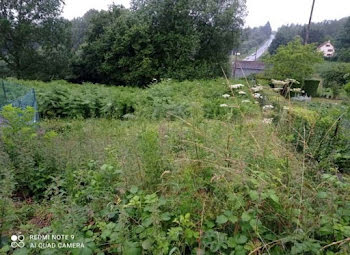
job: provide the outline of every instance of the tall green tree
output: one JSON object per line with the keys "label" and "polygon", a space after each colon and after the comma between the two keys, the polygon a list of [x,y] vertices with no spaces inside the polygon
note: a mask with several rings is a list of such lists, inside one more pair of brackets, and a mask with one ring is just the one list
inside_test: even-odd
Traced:
{"label": "tall green tree", "polygon": [[72,25],[72,44],[73,50],[77,50],[81,44],[82,44],[86,41],[89,28],[92,22],[92,19],[100,13],[96,10],[92,9],[87,12],[81,17],[77,18],[75,18],[71,21]]}
{"label": "tall green tree", "polygon": [[130,11],[120,6],[112,6],[109,11],[102,11],[92,19],[86,41],[77,52],[73,66],[76,79],[113,84],[143,86],[149,83],[154,79],[165,78],[187,79],[213,77],[221,74],[221,66],[226,67],[230,50],[239,44],[239,32],[242,26],[245,7],[245,1],[239,0],[195,0],[191,1],[187,0],[134,0]]}
{"label": "tall green tree", "polygon": [[303,45],[300,37],[298,37],[289,43],[285,46],[280,46],[277,50],[276,54],[271,56],[266,60],[270,68],[268,71],[271,77],[277,79],[283,79],[290,78],[295,79],[302,82],[312,74],[314,70],[314,65],[323,61],[323,57],[322,54],[316,51],[316,46],[313,44]]}
{"label": "tall green tree", "polygon": [[343,27],[338,36],[336,43],[337,48],[339,49],[337,54],[339,59],[340,60],[346,62],[350,62],[350,17],[349,17]]}
{"label": "tall green tree", "polygon": [[12,72],[19,78],[39,78],[48,79],[63,75],[67,66],[68,59],[70,34],[66,32],[69,27],[69,23],[58,16],[62,13],[63,0],[1,0],[0,5],[0,59],[4,61]]}

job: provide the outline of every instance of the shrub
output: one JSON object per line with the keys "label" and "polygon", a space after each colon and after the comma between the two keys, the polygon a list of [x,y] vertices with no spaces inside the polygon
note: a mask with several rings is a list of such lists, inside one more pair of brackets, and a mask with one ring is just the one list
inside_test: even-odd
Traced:
{"label": "shrub", "polygon": [[345,84],[344,89],[349,97],[350,97],[350,83],[346,84],[346,86]]}
{"label": "shrub", "polygon": [[343,86],[350,78],[349,73],[350,75],[350,64],[346,63],[331,63],[333,64],[326,65],[320,68],[320,76],[324,79],[324,83],[325,87],[329,87],[333,88],[335,86]]}
{"label": "shrub", "polygon": [[307,94],[309,96],[315,97],[319,94],[317,92],[320,82],[319,80],[305,80],[304,82],[303,89]]}

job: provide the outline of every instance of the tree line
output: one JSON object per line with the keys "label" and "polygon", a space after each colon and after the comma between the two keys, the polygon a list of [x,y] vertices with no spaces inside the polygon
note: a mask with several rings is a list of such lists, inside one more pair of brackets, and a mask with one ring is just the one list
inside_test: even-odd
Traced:
{"label": "tree line", "polygon": [[[327,21],[316,23],[312,23],[309,35],[309,43],[313,43],[317,45],[317,46],[328,40],[329,40],[335,45],[336,49],[336,56],[331,60],[335,60],[346,62],[350,62],[350,17],[346,17],[339,20]],[[283,26],[277,31],[276,36],[269,49],[269,54],[275,54],[278,48],[282,45],[286,45],[297,37],[301,37],[303,41],[305,41],[307,25],[296,25],[292,24]]]}
{"label": "tree line", "polygon": [[244,0],[132,0],[130,10],[118,5],[113,5],[106,11],[89,10],[83,17],[69,21],[62,18],[63,0],[9,0],[0,2],[0,76],[13,76],[23,79],[37,79],[42,80],[65,79],[77,82],[88,82],[122,85],[145,86],[154,80],[163,78],[188,79],[216,77],[221,74],[221,67],[226,68],[230,51],[238,46],[246,8]]}

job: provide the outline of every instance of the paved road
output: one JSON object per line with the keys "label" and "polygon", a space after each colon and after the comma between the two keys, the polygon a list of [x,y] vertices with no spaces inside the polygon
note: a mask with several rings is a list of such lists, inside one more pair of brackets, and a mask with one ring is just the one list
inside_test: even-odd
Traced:
{"label": "paved road", "polygon": [[[267,41],[255,52],[251,55],[245,58],[244,61],[254,61],[260,58],[268,49],[272,42],[275,37],[275,35],[271,35],[271,36],[268,41]],[[257,54],[256,58],[255,59],[256,52]]]}

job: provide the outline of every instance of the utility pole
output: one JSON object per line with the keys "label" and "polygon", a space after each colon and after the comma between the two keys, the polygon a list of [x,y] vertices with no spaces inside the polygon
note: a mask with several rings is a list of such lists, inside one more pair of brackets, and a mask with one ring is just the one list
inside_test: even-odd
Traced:
{"label": "utility pole", "polygon": [[313,0],[311,12],[309,22],[306,33],[305,41],[305,45],[308,43],[310,30],[312,19],[313,13],[315,2],[315,0]]}

